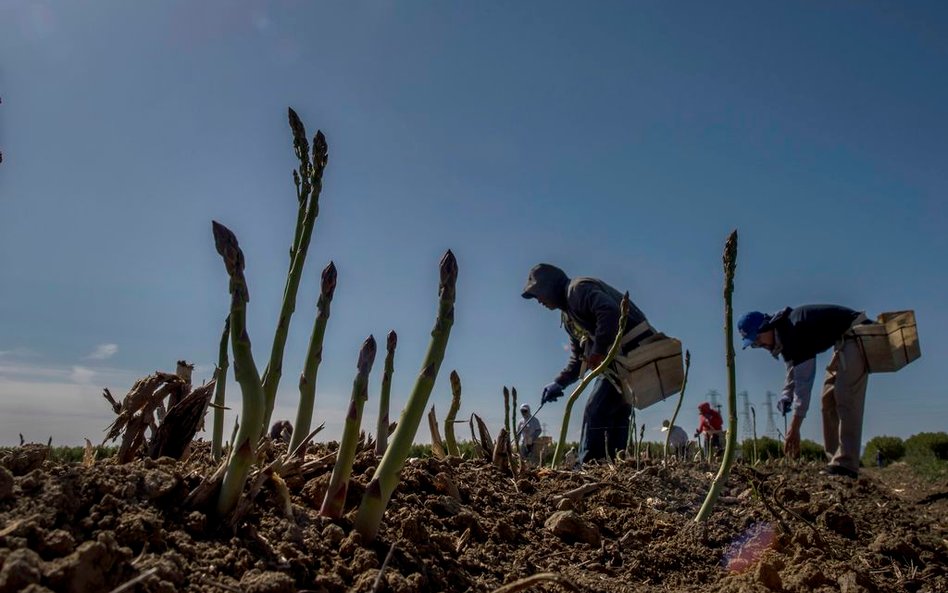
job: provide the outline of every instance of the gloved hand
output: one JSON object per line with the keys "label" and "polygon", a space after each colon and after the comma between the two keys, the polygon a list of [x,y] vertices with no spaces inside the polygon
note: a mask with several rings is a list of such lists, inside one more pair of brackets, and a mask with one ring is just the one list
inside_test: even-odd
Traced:
{"label": "gloved hand", "polygon": [[793,401],[791,397],[787,396],[783,396],[777,401],[776,406],[777,410],[783,415],[786,416],[791,410]]}
{"label": "gloved hand", "polygon": [[553,382],[544,387],[541,400],[541,404],[543,404],[554,401],[563,395],[563,386],[555,382]]}

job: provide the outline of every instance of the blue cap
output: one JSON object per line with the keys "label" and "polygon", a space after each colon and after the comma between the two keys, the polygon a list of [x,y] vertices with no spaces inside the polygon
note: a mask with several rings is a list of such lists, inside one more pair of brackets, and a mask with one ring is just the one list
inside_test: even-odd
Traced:
{"label": "blue cap", "polygon": [[756,340],[759,333],[766,323],[770,321],[770,316],[758,311],[752,311],[742,316],[738,322],[738,329],[743,339],[743,349],[745,349],[753,344]]}

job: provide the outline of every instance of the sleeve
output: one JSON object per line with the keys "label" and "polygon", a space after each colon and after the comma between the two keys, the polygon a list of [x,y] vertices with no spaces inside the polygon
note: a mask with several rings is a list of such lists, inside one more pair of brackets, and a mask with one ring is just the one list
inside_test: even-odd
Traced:
{"label": "sleeve", "polygon": [[581,297],[581,304],[584,310],[594,313],[596,325],[593,335],[592,353],[605,356],[608,352],[615,339],[618,328],[620,316],[619,305],[612,297],[595,284],[589,284]]}
{"label": "sleeve", "polygon": [[787,375],[782,396],[792,398],[794,415],[801,418],[805,418],[809,407],[812,389],[815,380],[816,368],[815,357],[796,363],[787,362]]}
{"label": "sleeve", "polygon": [[570,335],[570,356],[566,365],[553,381],[564,387],[571,385],[578,380],[584,357],[583,347],[578,339]]}

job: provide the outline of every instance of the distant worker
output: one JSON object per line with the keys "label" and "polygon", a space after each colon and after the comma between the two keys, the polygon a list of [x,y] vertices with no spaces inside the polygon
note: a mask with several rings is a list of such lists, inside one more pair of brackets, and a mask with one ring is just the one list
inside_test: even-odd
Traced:
{"label": "distant worker", "polygon": [[522,418],[517,426],[517,430],[520,436],[521,441],[520,450],[521,456],[526,459],[532,454],[535,442],[540,437],[542,430],[539,420],[535,417],[531,417],[531,407],[527,404],[520,405],[520,411]]}
{"label": "distant worker", "polygon": [[270,435],[271,440],[276,441],[281,440],[287,442],[289,442],[293,429],[291,423],[286,420],[281,420],[276,422],[271,426]]}
{"label": "distant worker", "polygon": [[[620,314],[621,293],[601,280],[587,277],[569,278],[563,270],[550,264],[538,264],[531,269],[521,297],[528,299],[535,299],[549,310],[560,310],[562,323],[570,338],[570,356],[565,367],[542,391],[542,403],[552,402],[562,396],[565,388],[578,380],[584,368],[593,369],[603,362],[616,336]],[[606,438],[610,457],[626,447],[632,407],[612,382],[600,376],[592,388],[584,410],[579,456],[580,463],[606,458],[607,449]],[[642,311],[632,304],[627,318],[621,353],[628,353],[656,333],[647,321]]]}
{"label": "distant worker", "polygon": [[868,322],[864,313],[836,305],[809,305],[792,308],[788,307],[772,315],[753,310],[739,319],[738,328],[743,338],[743,347],[765,348],[776,358],[781,355],[786,363],[787,373],[782,395],[776,409],[786,416],[792,410],[792,420],[785,436],[784,450],[788,456],[795,457],[800,454],[800,428],[808,410],[816,371],[815,356],[833,347],[834,351],[824,379],[822,397],[823,435],[828,464],[821,473],[857,478],[859,469],[861,437],[868,372],[865,358],[851,328],[856,325]]}
{"label": "distant worker", "polygon": [[721,436],[723,427],[723,420],[721,415],[717,410],[713,409],[709,402],[703,402],[698,406],[699,414],[699,425],[694,434],[695,437],[704,436],[704,446],[706,451],[710,454],[712,450],[719,453],[723,448],[721,440]]}
{"label": "distant worker", "polygon": [[686,453],[689,440],[687,433],[683,428],[677,425],[670,426],[670,421],[666,419],[662,423],[662,432],[669,432],[668,439],[668,443],[674,456],[678,458],[684,458]]}

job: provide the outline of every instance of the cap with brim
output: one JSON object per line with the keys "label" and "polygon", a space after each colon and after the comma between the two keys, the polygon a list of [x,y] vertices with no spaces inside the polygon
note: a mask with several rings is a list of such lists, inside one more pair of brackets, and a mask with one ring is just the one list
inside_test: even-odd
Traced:
{"label": "cap with brim", "polygon": [[755,343],[760,332],[763,331],[770,320],[770,316],[758,311],[752,311],[742,316],[738,322],[738,329],[742,337],[742,349],[745,349]]}

